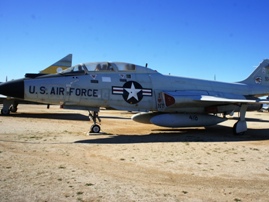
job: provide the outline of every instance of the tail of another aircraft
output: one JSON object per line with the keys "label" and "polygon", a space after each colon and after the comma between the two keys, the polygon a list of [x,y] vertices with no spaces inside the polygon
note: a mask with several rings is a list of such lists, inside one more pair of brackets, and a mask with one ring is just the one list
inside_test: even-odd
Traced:
{"label": "tail of another aircraft", "polygon": [[40,73],[45,74],[50,74],[59,73],[59,72],[72,66],[72,54],[68,54],[68,55],[58,61],[45,69],[41,71],[40,72]]}
{"label": "tail of another aircraft", "polygon": [[248,78],[240,82],[240,83],[249,84],[257,84],[269,86],[269,59],[265,59],[254,71]]}

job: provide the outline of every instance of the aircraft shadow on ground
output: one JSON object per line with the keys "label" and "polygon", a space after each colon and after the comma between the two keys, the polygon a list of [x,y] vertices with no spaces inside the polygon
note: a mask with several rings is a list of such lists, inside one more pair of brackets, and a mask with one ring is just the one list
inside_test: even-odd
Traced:
{"label": "aircraft shadow on ground", "polygon": [[157,143],[188,142],[231,142],[252,141],[256,141],[269,140],[269,129],[250,129],[243,135],[233,135],[232,128],[223,126],[215,126],[210,128],[202,129],[170,129],[152,130],[151,134],[137,135],[125,135],[121,134],[117,135],[107,135],[107,137],[98,138],[98,135],[95,135],[97,139],[89,139],[76,141],[75,143],[94,144],[123,144],[146,143]]}
{"label": "aircraft shadow on ground", "polygon": [[[49,119],[54,119],[67,120],[84,121],[89,121],[89,116],[83,115],[84,114],[72,113],[13,113],[9,116],[21,118],[32,118]],[[101,119],[131,119],[129,118],[112,116],[100,116]]]}

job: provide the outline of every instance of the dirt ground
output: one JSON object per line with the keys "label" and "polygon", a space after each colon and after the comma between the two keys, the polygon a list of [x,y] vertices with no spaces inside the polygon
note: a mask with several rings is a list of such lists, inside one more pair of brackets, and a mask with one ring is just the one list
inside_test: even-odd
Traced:
{"label": "dirt ground", "polygon": [[86,111],[62,110],[57,106],[53,106],[49,109],[42,105],[19,105],[18,113],[7,116],[0,116],[0,201],[143,201],[152,201],[156,202],[173,201],[269,201],[269,113],[253,112],[247,113],[248,126],[249,130],[244,136],[233,136],[231,128],[236,121],[233,117],[220,125],[208,128],[194,128],[172,129],[136,123],[129,119],[133,115],[129,112],[104,110],[100,112],[103,133],[87,136],[90,125]]}

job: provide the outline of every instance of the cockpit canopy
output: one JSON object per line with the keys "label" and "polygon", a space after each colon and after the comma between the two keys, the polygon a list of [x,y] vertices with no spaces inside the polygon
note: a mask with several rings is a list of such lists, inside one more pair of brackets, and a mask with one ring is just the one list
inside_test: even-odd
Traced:
{"label": "cockpit canopy", "polygon": [[154,71],[148,68],[137,65],[131,64],[132,63],[114,62],[97,62],[93,63],[85,63],[76,65],[64,70],[58,74],[68,75],[71,74],[89,74],[89,72],[100,72],[98,71],[105,72],[132,72],[147,73],[152,72],[156,73],[156,71]]}

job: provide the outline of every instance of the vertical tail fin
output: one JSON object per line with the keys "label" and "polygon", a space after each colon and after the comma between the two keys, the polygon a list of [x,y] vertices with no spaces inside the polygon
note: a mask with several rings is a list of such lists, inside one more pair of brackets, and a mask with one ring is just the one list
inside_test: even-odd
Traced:
{"label": "vertical tail fin", "polygon": [[40,73],[45,74],[50,74],[59,73],[59,72],[72,66],[72,54],[68,54],[68,55],[51,65],[45,69],[41,71],[40,72]]}
{"label": "vertical tail fin", "polygon": [[265,59],[254,71],[248,78],[240,82],[240,83],[249,84],[257,84],[269,86],[269,59]]}

